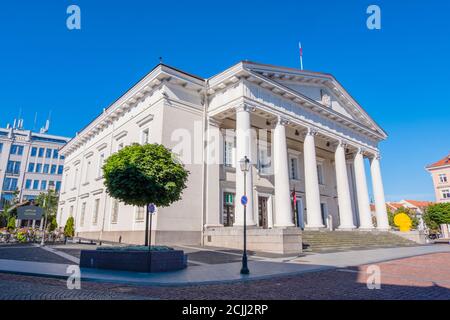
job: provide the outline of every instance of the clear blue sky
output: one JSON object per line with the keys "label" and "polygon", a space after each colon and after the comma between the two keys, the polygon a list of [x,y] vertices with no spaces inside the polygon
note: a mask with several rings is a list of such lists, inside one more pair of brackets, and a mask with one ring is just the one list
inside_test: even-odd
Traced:
{"label": "clear blue sky", "polygon": [[[406,198],[434,200],[431,178],[424,169],[425,165],[443,158],[450,150],[450,100],[449,96],[450,52],[450,3],[442,0],[374,1],[357,0],[341,1],[281,1],[135,1],[78,0],[68,1],[29,1],[4,1],[0,6],[0,125],[5,126],[23,109],[26,127],[33,127],[34,113],[38,111],[38,126],[42,126],[48,113],[52,109],[51,133],[71,136],[86,124],[158,63],[158,57],[162,56],[165,63],[204,77],[210,76],[243,59],[298,68],[298,40],[303,42],[305,69],[332,73],[388,133],[390,138],[381,145],[383,158],[382,163],[387,200]],[[371,4],[378,4],[382,11],[382,31],[371,31],[366,28],[366,8]],[[66,27],[66,8],[72,4],[80,5],[82,15],[82,31],[69,31]]]}

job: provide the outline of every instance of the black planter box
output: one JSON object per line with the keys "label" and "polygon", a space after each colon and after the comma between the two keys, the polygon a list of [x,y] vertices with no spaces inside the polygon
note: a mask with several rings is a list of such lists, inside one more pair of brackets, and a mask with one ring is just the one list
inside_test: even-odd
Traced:
{"label": "black planter box", "polygon": [[158,251],[152,251],[151,253],[146,251],[99,250],[81,250],[80,265],[81,268],[90,268],[116,270],[124,271],[143,272],[163,272],[180,270],[187,267],[187,257],[182,250]]}

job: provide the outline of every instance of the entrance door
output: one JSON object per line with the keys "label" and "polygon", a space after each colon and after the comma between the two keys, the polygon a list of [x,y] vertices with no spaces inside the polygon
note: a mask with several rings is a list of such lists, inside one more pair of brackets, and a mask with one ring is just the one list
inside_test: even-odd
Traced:
{"label": "entrance door", "polygon": [[267,206],[268,202],[268,198],[266,197],[259,197],[258,200],[258,206],[259,222],[259,226],[265,228],[263,229],[268,229],[268,210]]}
{"label": "entrance door", "polygon": [[235,194],[231,193],[224,193],[223,214],[222,218],[222,222],[225,227],[232,227],[235,221],[235,209],[234,202]]}
{"label": "entrance door", "polygon": [[330,227],[328,225],[328,212],[327,207],[325,203],[321,203],[321,211],[323,223],[326,227]]}
{"label": "entrance door", "polygon": [[298,228],[304,229],[305,225],[305,218],[304,214],[303,200],[301,197],[297,196],[296,209],[296,224]]}

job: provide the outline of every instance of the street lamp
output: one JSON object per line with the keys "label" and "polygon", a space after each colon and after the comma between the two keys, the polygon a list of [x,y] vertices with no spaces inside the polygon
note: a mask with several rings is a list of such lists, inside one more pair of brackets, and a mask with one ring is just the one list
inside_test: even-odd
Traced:
{"label": "street lamp", "polygon": [[249,160],[246,155],[244,158],[239,161],[241,170],[244,174],[244,195],[241,202],[244,206],[244,245],[242,261],[242,267],[240,273],[243,274],[249,274],[250,272],[248,268],[247,257],[246,234],[247,228],[246,213],[247,201],[248,201],[246,193],[246,180],[247,172],[249,171],[250,167],[250,160]]}

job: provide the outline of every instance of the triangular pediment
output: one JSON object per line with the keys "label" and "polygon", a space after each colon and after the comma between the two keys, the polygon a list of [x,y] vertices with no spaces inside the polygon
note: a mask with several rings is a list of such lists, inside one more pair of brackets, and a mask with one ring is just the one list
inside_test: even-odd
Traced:
{"label": "triangular pediment", "polygon": [[329,108],[333,111],[370,129],[377,132],[383,136],[387,136],[385,132],[376,123],[339,83],[333,76],[328,74],[311,72],[294,69],[270,66],[252,63],[247,63],[246,68],[266,79],[297,93],[301,96],[305,97],[324,107]]}

